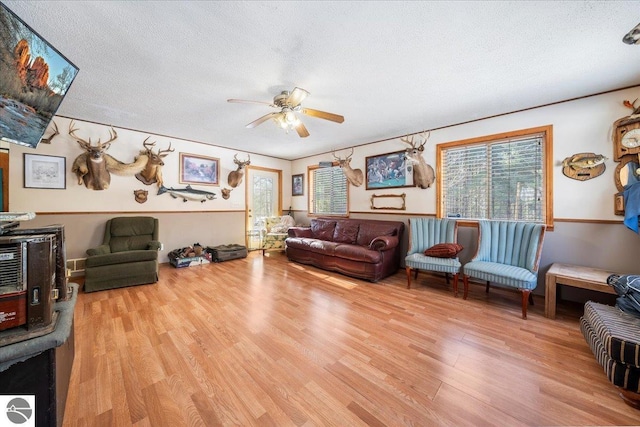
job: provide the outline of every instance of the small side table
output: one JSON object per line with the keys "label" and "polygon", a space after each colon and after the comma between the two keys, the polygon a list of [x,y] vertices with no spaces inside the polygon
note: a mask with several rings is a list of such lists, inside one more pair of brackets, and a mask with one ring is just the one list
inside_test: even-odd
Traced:
{"label": "small side table", "polygon": [[246,246],[249,251],[262,249],[262,242],[263,234],[262,230],[248,230],[246,234]]}
{"label": "small side table", "polygon": [[554,320],[556,311],[556,291],[557,284],[560,284],[577,288],[586,289],[612,294],[616,294],[615,290],[605,282],[611,274],[617,273],[594,268],[559,263],[555,263],[549,268],[545,278],[545,316]]}

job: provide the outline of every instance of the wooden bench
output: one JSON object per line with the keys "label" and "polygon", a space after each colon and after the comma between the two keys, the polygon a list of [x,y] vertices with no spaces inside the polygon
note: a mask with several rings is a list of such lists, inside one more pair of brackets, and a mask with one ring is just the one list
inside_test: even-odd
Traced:
{"label": "wooden bench", "polygon": [[545,305],[545,316],[554,320],[556,311],[556,290],[557,284],[560,284],[577,288],[586,289],[612,294],[616,294],[615,290],[605,282],[611,274],[617,273],[594,268],[558,263],[554,263],[550,268],[546,274]]}

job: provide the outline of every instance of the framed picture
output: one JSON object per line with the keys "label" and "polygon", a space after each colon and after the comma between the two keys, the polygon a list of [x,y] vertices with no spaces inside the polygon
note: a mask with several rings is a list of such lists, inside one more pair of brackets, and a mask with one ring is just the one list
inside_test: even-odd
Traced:
{"label": "framed picture", "polygon": [[367,190],[373,190],[381,188],[413,187],[413,166],[406,160],[404,150],[375,156],[366,157],[367,175]]}
{"label": "framed picture", "polygon": [[[78,68],[2,3],[0,4],[0,56],[3,60],[0,69],[0,81],[2,85],[0,96],[0,130],[0,140],[35,148],[41,140],[78,72]],[[17,58],[13,66],[8,66],[5,58]]]}
{"label": "framed picture", "polygon": [[179,183],[184,184],[213,185],[219,185],[219,159],[210,157],[203,156],[184,153],[180,153],[180,171]]}
{"label": "framed picture", "polygon": [[304,174],[295,174],[297,175],[292,175],[292,196],[300,196],[304,195]]}
{"label": "framed picture", "polygon": [[30,188],[53,189],[66,189],[66,158],[64,157],[42,155],[30,154],[24,153],[24,188]]}
{"label": "framed picture", "polygon": [[413,179],[413,167],[405,158],[405,150],[374,156],[366,157],[366,190],[405,187],[414,186]]}

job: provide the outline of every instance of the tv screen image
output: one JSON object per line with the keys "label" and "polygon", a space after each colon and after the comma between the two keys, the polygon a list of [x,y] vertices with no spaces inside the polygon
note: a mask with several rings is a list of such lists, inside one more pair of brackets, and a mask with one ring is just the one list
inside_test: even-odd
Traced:
{"label": "tv screen image", "polygon": [[4,5],[0,2],[0,140],[35,148],[42,138],[78,72],[78,68],[68,60]]}

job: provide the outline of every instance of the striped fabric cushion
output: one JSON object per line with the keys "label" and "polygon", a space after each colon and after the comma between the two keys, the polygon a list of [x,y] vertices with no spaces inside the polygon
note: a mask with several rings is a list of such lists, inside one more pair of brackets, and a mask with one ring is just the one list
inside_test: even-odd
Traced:
{"label": "striped fabric cushion", "polygon": [[458,258],[439,258],[426,256],[420,253],[414,253],[405,257],[405,265],[413,269],[425,270],[448,273],[457,274],[461,268],[461,264]]}
{"label": "striped fabric cushion", "polygon": [[615,361],[624,363],[640,369],[640,318],[628,314],[615,307],[588,301],[585,305],[583,316],[601,342],[607,354]]}
{"label": "striped fabric cushion", "polygon": [[503,285],[519,289],[534,290],[537,285],[537,272],[532,272],[527,269],[511,265],[485,261],[473,261],[465,264],[463,268],[464,274],[482,280],[489,281],[496,285]]}
{"label": "striped fabric cushion", "polygon": [[612,384],[630,391],[640,393],[640,369],[636,367],[615,360],[610,357],[598,336],[585,317],[580,318],[580,324],[581,330],[595,357],[599,364],[603,367],[608,379]]}

